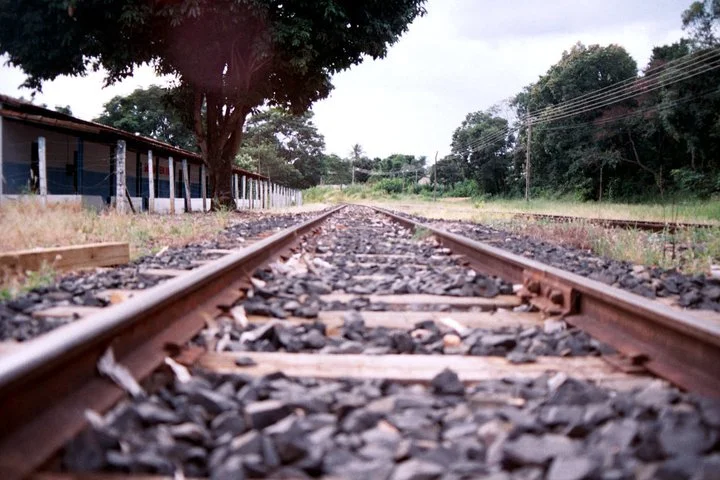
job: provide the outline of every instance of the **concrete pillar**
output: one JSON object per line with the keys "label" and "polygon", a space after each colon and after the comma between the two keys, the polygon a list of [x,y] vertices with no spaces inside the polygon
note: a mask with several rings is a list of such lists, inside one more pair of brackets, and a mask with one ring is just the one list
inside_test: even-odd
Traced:
{"label": "concrete pillar", "polygon": [[170,209],[170,213],[173,214],[175,213],[175,195],[174,162],[173,157],[168,157],[169,179],[169,191]]}
{"label": "concrete pillar", "polygon": [[116,187],[115,191],[116,205],[116,211],[119,213],[126,213],[127,206],[126,201],[126,142],[123,140],[118,140],[116,151]]}
{"label": "concrete pillar", "polygon": [[47,204],[47,174],[46,151],[46,138],[41,136],[42,137],[38,137],[38,160],[39,192],[43,206]]}
{"label": "concrete pillar", "polygon": [[147,156],[148,170],[148,190],[149,194],[148,201],[148,209],[151,214],[155,211],[155,198],[154,165],[153,154],[152,150],[148,150]]}
{"label": "concrete pillar", "polygon": [[191,195],[190,183],[189,178],[189,167],[187,159],[182,159],[183,182],[184,186],[185,210],[187,213],[192,212]]}
{"label": "concrete pillar", "polygon": [[240,196],[239,179],[239,174],[233,174],[234,186],[234,201],[236,206],[235,208],[237,209],[238,200]]}
{"label": "concrete pillar", "polygon": [[205,212],[207,211],[207,187],[205,165],[201,163],[200,170],[200,184],[201,188],[202,206],[202,211]]}
{"label": "concrete pillar", "polygon": [[245,206],[246,192],[247,183],[247,179],[245,175],[243,175],[241,181],[241,205],[243,208],[247,208]]}
{"label": "concrete pillar", "polygon": [[251,207],[253,209],[257,208],[257,199],[256,201],[257,193],[257,180],[252,178],[251,183],[251,196],[252,200]]}
{"label": "concrete pillar", "polygon": [[302,206],[303,205],[302,190],[298,191],[298,206]]}
{"label": "concrete pillar", "polygon": [[82,195],[84,190],[84,140],[78,137],[76,143],[76,173],[77,193]]}

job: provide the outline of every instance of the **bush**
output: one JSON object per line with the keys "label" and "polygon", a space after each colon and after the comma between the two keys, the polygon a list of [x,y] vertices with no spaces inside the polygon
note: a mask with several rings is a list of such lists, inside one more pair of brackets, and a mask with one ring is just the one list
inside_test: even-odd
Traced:
{"label": "bush", "polygon": [[699,198],[708,198],[713,192],[715,185],[712,185],[713,182],[704,174],[694,170],[685,168],[671,170],[670,174],[676,188],[679,193]]}
{"label": "bush", "polygon": [[445,192],[444,191],[444,196],[453,197],[477,197],[482,193],[477,182],[472,179],[467,179],[456,184],[451,188]]}
{"label": "bush", "polygon": [[402,193],[404,187],[402,179],[394,179],[386,178],[381,180],[380,180],[373,185],[373,190],[380,191],[390,194],[397,194]]}

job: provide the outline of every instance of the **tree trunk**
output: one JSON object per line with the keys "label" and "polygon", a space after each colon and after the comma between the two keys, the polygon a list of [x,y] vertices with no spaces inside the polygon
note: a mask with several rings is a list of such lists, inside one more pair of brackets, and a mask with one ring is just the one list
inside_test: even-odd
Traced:
{"label": "tree trunk", "polygon": [[234,209],[234,205],[231,188],[232,171],[233,163],[231,159],[223,158],[222,154],[214,157],[208,157],[208,170],[213,189],[213,193],[212,210],[216,211],[222,208]]}
{"label": "tree trunk", "polygon": [[[196,91],[195,95],[194,116],[194,128],[207,166],[213,193],[212,210],[217,210],[223,208],[236,209],[231,189],[232,172],[236,156],[240,146],[245,121],[250,109],[244,106],[236,106],[230,109],[224,102],[223,97],[216,94]],[[203,113],[203,103],[207,107]]]}

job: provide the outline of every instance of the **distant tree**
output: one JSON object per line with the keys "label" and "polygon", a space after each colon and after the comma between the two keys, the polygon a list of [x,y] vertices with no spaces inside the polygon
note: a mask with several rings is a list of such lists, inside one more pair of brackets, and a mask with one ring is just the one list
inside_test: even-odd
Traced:
{"label": "distant tree", "polygon": [[[629,99],[622,103],[578,113],[569,117],[533,125],[531,148],[531,183],[536,188],[565,193],[573,192],[584,198],[599,198],[600,172],[607,174],[607,166],[617,163],[617,149],[621,148],[622,158],[631,159],[632,149],[626,132],[617,128],[617,124],[612,123],[605,125],[599,137],[597,121],[610,111],[627,113],[637,107],[636,99]],[[519,118],[529,114],[542,120],[544,112],[563,102],[572,100],[578,97],[637,77],[637,64],[622,46],[614,45],[603,46],[597,45],[586,46],[578,42],[571,50],[564,52],[559,62],[551,67],[537,82],[525,88],[514,100]],[[527,130],[522,127],[518,145],[525,150]],[[512,172],[524,171],[524,165],[513,162]],[[514,179],[524,181],[524,177],[515,174]],[[521,159],[517,156],[512,156],[516,161]]]}
{"label": "distant tree", "polygon": [[715,47],[720,43],[720,0],[704,0],[693,2],[687,10],[683,13],[682,17],[683,29],[690,33],[690,39],[694,46],[699,49]]}
{"label": "distant tree", "polygon": [[316,185],[320,182],[323,171],[323,151],[325,146],[324,139],[312,121],[313,113],[309,111],[300,115],[294,115],[290,112],[279,108],[271,108],[252,115],[246,124],[243,142],[239,152],[240,159],[251,159],[248,166],[253,170],[283,184],[298,188],[306,188]]}
{"label": "distant tree", "polygon": [[484,112],[476,112],[468,114],[460,126],[455,131],[452,138],[451,150],[452,156],[440,164],[450,170],[442,175],[455,179],[456,169],[460,170],[464,178],[472,179],[476,181],[483,192],[490,194],[497,194],[506,192],[509,163],[509,152],[514,142],[514,138],[508,131],[508,121],[498,115],[497,109],[492,108]]}
{"label": "distant tree", "polygon": [[136,133],[192,151],[198,151],[194,133],[185,125],[181,113],[173,106],[173,96],[178,94],[175,90],[153,85],[145,89],[140,88],[135,90],[127,96],[115,96],[108,102],[104,104],[103,113],[93,121],[131,132]]}
{"label": "distant tree", "polygon": [[333,185],[346,185],[350,183],[352,177],[349,162],[335,154],[325,155],[323,162],[325,174],[323,183]]}
{"label": "distant tree", "polygon": [[70,105],[62,106],[57,104],[54,108],[57,112],[68,115],[72,116],[72,111]]}
{"label": "distant tree", "polygon": [[425,13],[423,0],[365,0],[361,2],[348,0],[180,0],[168,1],[42,0],[30,1],[0,0],[0,53],[7,53],[11,64],[20,66],[29,75],[24,85],[39,89],[44,81],[63,75],[84,75],[89,69],[106,68],[108,84],[129,76],[139,64],[152,63],[160,73],[177,76],[186,95],[184,104],[208,168],[215,199],[212,206],[232,205],[229,177],[242,141],[243,126],[250,112],[261,106],[284,106],[298,113],[308,109],[312,103],[330,95],[332,75],[370,58],[382,58],[415,18]]}

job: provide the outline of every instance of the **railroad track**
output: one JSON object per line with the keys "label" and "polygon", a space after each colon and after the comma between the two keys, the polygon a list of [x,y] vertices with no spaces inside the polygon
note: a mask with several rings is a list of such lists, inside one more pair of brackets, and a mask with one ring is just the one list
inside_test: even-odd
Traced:
{"label": "railroad track", "polygon": [[45,478],[72,478],[62,472],[95,471],[229,478],[257,477],[290,478],[474,478],[495,473],[500,478],[583,478],[610,471],[618,478],[711,469],[720,436],[720,404],[671,389],[667,382],[699,394],[719,398],[720,322],[701,318],[378,209],[339,207],[40,337],[0,358],[0,472],[5,479],[38,474]]}
{"label": "railroad track", "polygon": [[671,233],[680,230],[688,229],[719,228],[718,224],[669,221],[664,222],[658,221],[615,219],[597,218],[573,216],[549,214],[531,213],[489,211],[485,213],[513,215],[512,216],[516,218],[532,219],[537,220],[546,220],[554,222],[576,222],[597,225],[607,228],[636,229],[657,232],[667,231]]}

